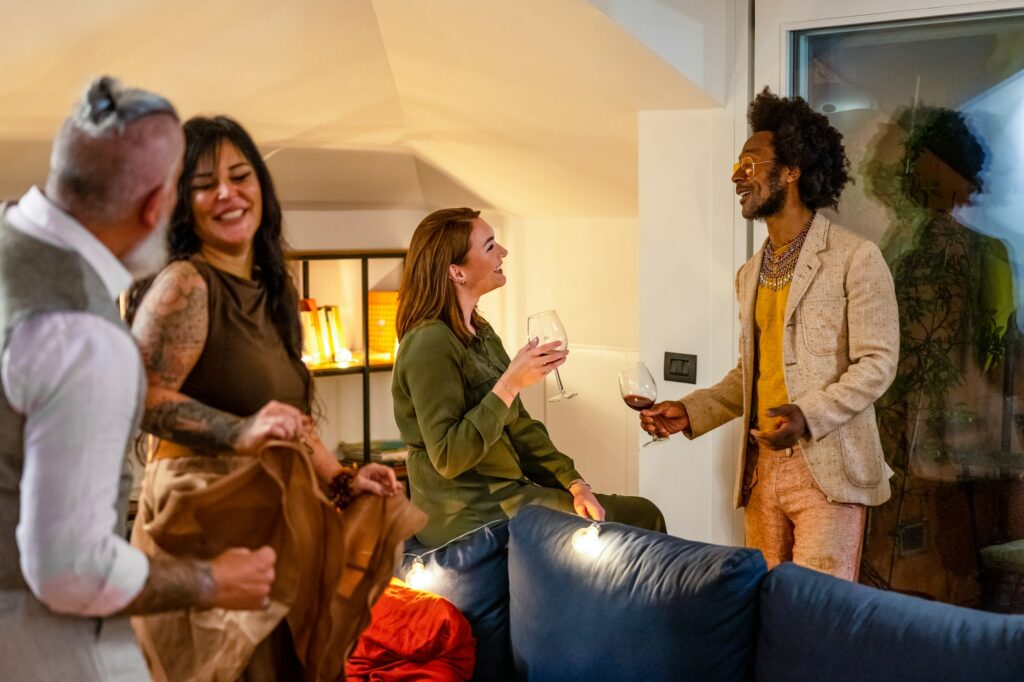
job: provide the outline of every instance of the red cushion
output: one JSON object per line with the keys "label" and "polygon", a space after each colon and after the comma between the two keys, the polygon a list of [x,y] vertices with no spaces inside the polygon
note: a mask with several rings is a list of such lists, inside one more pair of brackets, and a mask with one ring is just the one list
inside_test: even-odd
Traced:
{"label": "red cushion", "polygon": [[374,682],[423,681],[445,682],[470,679],[474,668],[476,643],[467,620],[456,607],[440,596],[408,587],[395,577],[371,610],[371,623],[361,636],[346,665],[346,678],[348,682],[370,681]]}

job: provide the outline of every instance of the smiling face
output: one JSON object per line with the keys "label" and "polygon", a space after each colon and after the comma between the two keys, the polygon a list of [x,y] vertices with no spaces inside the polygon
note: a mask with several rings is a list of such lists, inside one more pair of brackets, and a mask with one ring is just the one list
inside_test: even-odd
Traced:
{"label": "smiling face", "polygon": [[246,254],[252,247],[252,242],[262,220],[262,197],[260,184],[253,167],[246,157],[230,141],[222,141],[215,157],[209,156],[198,163],[189,187],[196,234],[204,246],[232,255]]}
{"label": "smiling face", "polygon": [[775,154],[771,132],[759,132],[753,134],[745,143],[739,157],[739,167],[734,171],[732,178],[739,196],[742,214],[745,219],[764,219],[778,213],[785,205],[787,189],[782,178],[786,170],[774,161]]}
{"label": "smiling face", "polygon": [[495,241],[493,229],[483,219],[477,218],[472,221],[469,249],[462,263],[450,266],[450,277],[461,288],[477,297],[503,286],[507,281],[502,269],[502,260],[508,254],[507,250]]}

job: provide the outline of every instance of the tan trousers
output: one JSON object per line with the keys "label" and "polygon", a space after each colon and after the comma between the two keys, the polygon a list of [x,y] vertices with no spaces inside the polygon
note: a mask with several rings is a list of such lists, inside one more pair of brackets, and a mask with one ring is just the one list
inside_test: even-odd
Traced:
{"label": "tan trousers", "polygon": [[761,550],[770,569],[785,560],[846,580],[857,581],[867,509],[862,505],[831,502],[814,482],[800,447],[776,451],[757,445],[757,460],[750,481],[750,490],[745,512],[746,545]]}

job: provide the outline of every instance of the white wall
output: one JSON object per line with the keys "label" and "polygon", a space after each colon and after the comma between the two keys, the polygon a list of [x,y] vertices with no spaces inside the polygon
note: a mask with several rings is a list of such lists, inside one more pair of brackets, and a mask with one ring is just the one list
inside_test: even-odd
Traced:
{"label": "white wall", "polygon": [[[638,339],[636,254],[638,229],[635,219],[584,219],[507,217],[504,245],[510,250],[505,269],[509,279],[506,288],[505,346],[511,355],[527,341],[526,318],[532,313],[554,308],[565,325],[569,339],[570,357],[560,371],[565,386],[579,394],[571,400],[548,404],[544,398],[554,392],[554,378],[549,376],[546,386],[524,392],[524,401],[532,416],[544,420],[556,445],[575,460],[579,471],[602,493],[637,494],[637,415],[626,407],[619,396],[616,374],[620,367],[635,361]],[[490,304],[485,296],[480,305],[488,315]]]}
{"label": "white wall", "polygon": [[360,210],[356,211],[286,210],[284,214],[285,237],[291,248],[298,250],[349,250],[372,249],[406,249],[412,234],[419,221],[427,214],[428,210]]}
{"label": "white wall", "polygon": [[[659,379],[659,399],[671,399],[716,382],[737,363],[734,272],[747,256],[747,225],[737,213],[730,166],[746,136],[745,110],[749,95],[746,55],[748,43],[747,2],[722,3],[731,32],[718,57],[729,66],[728,96],[724,107],[710,110],[642,112],[639,118],[639,147],[640,181],[638,302],[641,358]],[[666,443],[645,448],[640,455],[640,493],[656,502],[665,514],[671,534],[704,541],[730,544],[742,542],[742,515],[731,508],[736,454],[741,429],[735,422],[692,442],[676,435]],[[666,350],[698,355],[697,386],[661,381]]]}
{"label": "white wall", "polygon": [[711,2],[704,0],[588,0],[596,7],[698,86],[718,103],[725,103],[728,87],[728,65],[721,55],[723,45],[730,39],[728,15],[723,8],[727,1]]}

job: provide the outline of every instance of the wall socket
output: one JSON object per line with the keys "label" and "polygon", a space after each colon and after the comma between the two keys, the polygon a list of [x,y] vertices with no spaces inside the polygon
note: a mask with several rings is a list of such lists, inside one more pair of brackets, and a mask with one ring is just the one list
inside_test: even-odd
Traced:
{"label": "wall socket", "polygon": [[697,374],[697,355],[666,352],[664,355],[664,379],[667,381],[695,384]]}

